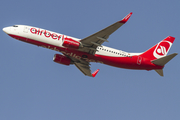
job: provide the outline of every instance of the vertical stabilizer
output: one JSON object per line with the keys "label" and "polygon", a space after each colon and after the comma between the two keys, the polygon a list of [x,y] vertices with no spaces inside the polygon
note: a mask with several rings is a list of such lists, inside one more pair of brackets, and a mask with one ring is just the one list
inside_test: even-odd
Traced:
{"label": "vertical stabilizer", "polygon": [[163,40],[151,48],[145,52],[141,54],[142,57],[147,58],[151,60],[153,60],[161,58],[166,56],[172,45],[175,39],[174,37],[169,36]]}

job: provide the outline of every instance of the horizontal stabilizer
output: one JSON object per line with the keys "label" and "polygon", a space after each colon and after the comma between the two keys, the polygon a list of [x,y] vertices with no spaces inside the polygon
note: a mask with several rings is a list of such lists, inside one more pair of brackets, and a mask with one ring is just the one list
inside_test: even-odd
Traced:
{"label": "horizontal stabilizer", "polygon": [[157,65],[163,66],[178,54],[176,53],[172,53],[174,54],[171,54],[167,56],[161,58],[151,61],[153,63]]}
{"label": "horizontal stabilizer", "polygon": [[163,69],[156,69],[155,71],[161,76],[163,76]]}

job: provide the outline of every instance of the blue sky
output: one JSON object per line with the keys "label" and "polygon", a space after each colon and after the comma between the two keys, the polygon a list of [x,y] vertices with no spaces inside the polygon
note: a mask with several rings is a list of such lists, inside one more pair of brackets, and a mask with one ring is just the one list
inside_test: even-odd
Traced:
{"label": "blue sky", "polygon": [[[139,71],[122,69],[96,63],[92,63],[91,70],[101,69],[95,78],[86,77],[74,66],[64,66],[53,62],[53,57],[57,52],[18,41],[10,37],[1,30],[0,51],[0,119],[3,120],[90,120],[168,120],[180,120],[180,92],[179,55],[174,58],[165,66],[164,71],[165,76],[161,77],[154,71]],[[108,38],[109,42],[102,45],[104,45],[129,52],[143,52],[157,43],[169,35],[176,37],[174,44],[168,54],[179,52],[180,38],[180,27],[179,23],[180,19],[179,13],[180,9],[180,0],[135,0],[109,0],[100,1],[96,0],[85,1],[81,0],[39,0],[33,1],[15,0],[3,0],[0,5],[1,28],[17,24],[29,25],[38,27],[79,38],[84,38],[120,20],[129,13],[133,11],[133,14],[127,23],[115,32]]]}

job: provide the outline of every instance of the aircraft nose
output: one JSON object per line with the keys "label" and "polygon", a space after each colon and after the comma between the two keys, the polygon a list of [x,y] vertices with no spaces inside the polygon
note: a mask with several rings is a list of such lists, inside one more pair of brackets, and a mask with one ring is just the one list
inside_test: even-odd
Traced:
{"label": "aircraft nose", "polygon": [[11,29],[9,27],[5,27],[4,29],[3,27],[3,31],[7,34],[9,33],[7,32]]}

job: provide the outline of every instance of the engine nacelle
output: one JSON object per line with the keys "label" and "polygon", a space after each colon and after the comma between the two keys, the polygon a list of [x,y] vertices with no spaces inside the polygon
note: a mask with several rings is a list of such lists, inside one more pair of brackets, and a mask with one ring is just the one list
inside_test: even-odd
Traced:
{"label": "engine nacelle", "polygon": [[80,46],[81,45],[80,42],[74,40],[70,38],[64,38],[64,41],[62,45],[65,47],[71,48],[74,49],[78,49]]}
{"label": "engine nacelle", "polygon": [[55,54],[53,60],[54,62],[65,65],[70,65],[71,63],[71,59],[63,55],[57,54]]}

